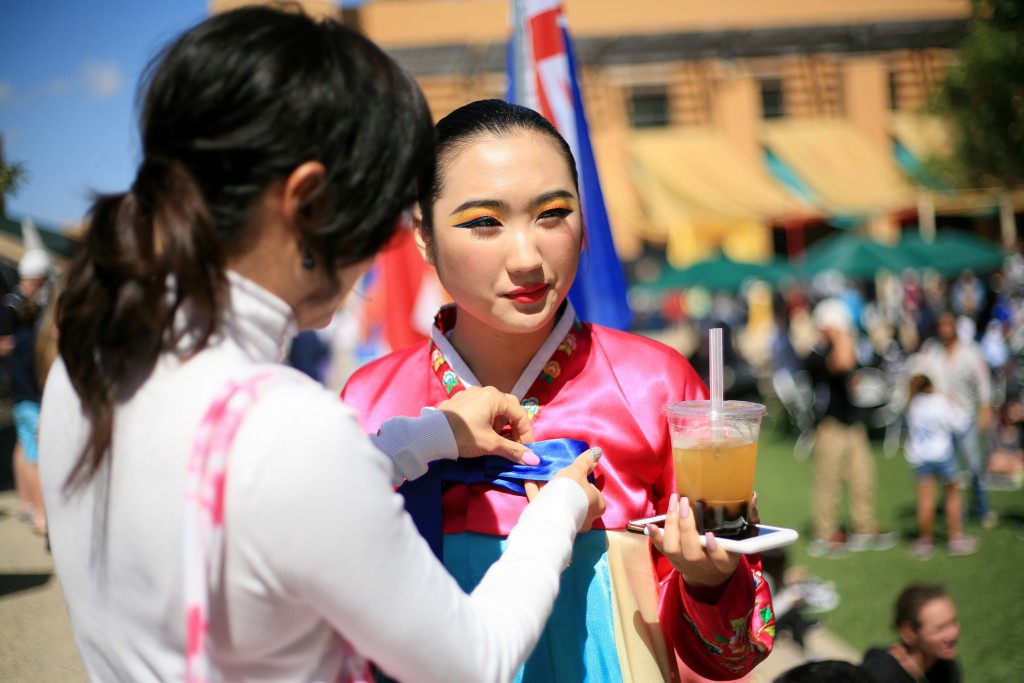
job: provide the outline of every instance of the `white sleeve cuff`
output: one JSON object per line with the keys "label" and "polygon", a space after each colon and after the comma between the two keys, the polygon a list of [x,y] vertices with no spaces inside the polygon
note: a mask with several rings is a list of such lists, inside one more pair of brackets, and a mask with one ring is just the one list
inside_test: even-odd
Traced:
{"label": "white sleeve cuff", "polygon": [[430,462],[441,459],[457,459],[458,450],[453,433],[443,412],[434,408],[427,407],[422,409],[419,417],[395,417],[384,422],[377,435],[370,437],[375,446],[391,459],[395,468],[392,484],[399,485],[406,479],[416,479],[425,473]]}

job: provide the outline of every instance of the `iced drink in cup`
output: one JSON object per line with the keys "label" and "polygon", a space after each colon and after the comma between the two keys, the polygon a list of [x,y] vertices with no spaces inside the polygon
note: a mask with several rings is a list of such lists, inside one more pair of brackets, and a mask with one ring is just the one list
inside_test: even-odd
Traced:
{"label": "iced drink in cup", "polygon": [[765,405],[741,401],[723,401],[717,411],[712,410],[712,401],[697,401],[667,403],[663,411],[668,419],[673,450],[677,490],[680,495],[687,496],[694,512],[699,531],[711,531],[718,537],[744,537],[749,531],[750,514],[749,508],[752,497],[760,422],[766,411]]}

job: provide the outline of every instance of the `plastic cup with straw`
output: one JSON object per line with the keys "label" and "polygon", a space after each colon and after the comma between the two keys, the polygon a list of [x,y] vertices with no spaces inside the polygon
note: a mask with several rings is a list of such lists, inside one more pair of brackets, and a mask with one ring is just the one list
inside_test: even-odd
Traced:
{"label": "plastic cup with straw", "polygon": [[766,412],[765,406],[758,403],[723,400],[723,329],[712,328],[709,337],[709,356],[710,400],[685,401],[667,404],[663,411],[668,420],[673,449],[677,491],[688,498],[694,510],[700,531],[711,531],[722,537],[740,537],[748,531],[749,506],[753,492],[753,484],[760,420]]}

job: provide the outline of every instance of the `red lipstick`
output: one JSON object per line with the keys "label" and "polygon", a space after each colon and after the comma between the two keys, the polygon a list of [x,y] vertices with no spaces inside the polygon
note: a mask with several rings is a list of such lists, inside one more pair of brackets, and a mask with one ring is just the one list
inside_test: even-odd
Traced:
{"label": "red lipstick", "polygon": [[518,287],[503,295],[509,299],[518,303],[525,303],[523,304],[535,303],[543,299],[550,285],[543,283],[539,283],[534,285]]}

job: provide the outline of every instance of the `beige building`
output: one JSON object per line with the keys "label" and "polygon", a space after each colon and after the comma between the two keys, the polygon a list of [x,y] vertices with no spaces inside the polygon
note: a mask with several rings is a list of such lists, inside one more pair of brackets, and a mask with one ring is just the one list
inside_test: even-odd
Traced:
{"label": "beige building", "polygon": [[[977,194],[934,195],[912,185],[899,161],[911,162],[944,145],[944,126],[917,113],[941,79],[954,47],[966,33],[969,0],[722,0],[564,0],[563,5],[573,39],[596,154],[618,249],[625,260],[634,259],[646,245],[663,249],[678,267],[721,251],[738,260],[764,260],[774,252],[799,251],[805,240],[834,223],[856,227],[882,240],[895,240],[900,224],[914,223],[933,230],[936,213],[992,211],[998,198]],[[374,0],[344,14],[344,21],[359,28],[402,62],[419,81],[437,117],[472,99],[504,96],[509,0]],[[306,0],[314,12],[340,13],[330,0]],[[216,11],[247,0],[211,1]]]}

